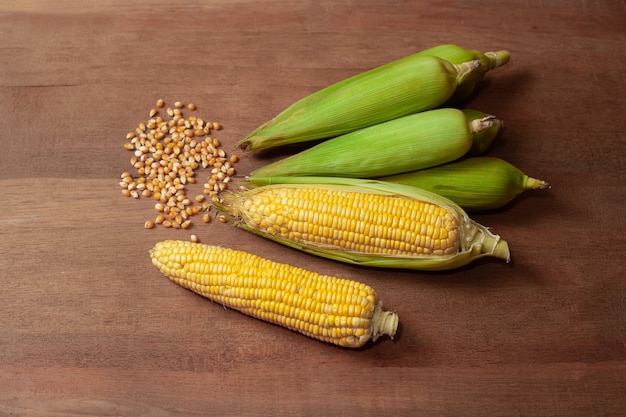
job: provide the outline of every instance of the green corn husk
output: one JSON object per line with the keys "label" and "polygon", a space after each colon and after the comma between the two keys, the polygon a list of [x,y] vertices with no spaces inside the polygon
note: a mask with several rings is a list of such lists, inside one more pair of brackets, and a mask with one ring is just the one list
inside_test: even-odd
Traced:
{"label": "green corn husk", "polygon": [[[332,177],[285,177],[280,184],[261,186],[244,191],[229,192],[223,195],[223,200],[214,202],[214,206],[225,215],[225,219],[240,228],[290,247],[312,254],[338,261],[370,267],[413,269],[414,270],[448,270],[460,267],[483,257],[494,257],[510,261],[510,252],[507,242],[484,226],[471,219],[460,207],[450,200],[431,192],[406,185],[373,180]],[[277,213],[273,212],[283,202],[280,196],[263,199],[265,209],[260,220],[248,212],[250,194],[270,188],[285,187],[319,187],[323,189],[333,189],[413,199],[436,204],[453,212],[458,220],[458,229],[460,246],[457,252],[446,255],[385,255],[359,252],[336,246],[300,241],[286,237],[278,232],[286,223],[278,217],[293,215],[286,212]],[[375,226],[370,222],[372,216],[367,215],[357,221],[355,229],[375,230],[378,223],[384,224],[384,219],[377,220]],[[336,221],[334,227],[338,229],[347,234],[352,221]],[[314,218],[321,223],[309,224],[309,230],[323,227],[322,214]],[[316,212],[322,208],[308,202],[304,202],[306,209]],[[264,224],[264,229],[257,224]],[[372,239],[379,236],[372,234]]]}
{"label": "green corn husk", "polygon": [[[454,105],[466,100],[473,92],[477,84],[487,72],[506,64],[511,56],[508,51],[487,52],[485,53],[451,44],[446,44],[433,47],[334,84],[298,101],[274,118],[253,131],[239,143],[239,147],[248,150],[258,150],[287,144],[331,137],[404,115],[438,107],[443,104]],[[443,75],[436,69],[432,80],[428,80],[428,66],[418,66],[424,57],[436,57],[464,70],[457,70],[456,82],[452,92],[442,89],[443,94],[451,93],[443,102],[440,96],[428,90],[427,86]],[[293,120],[304,115],[314,119],[306,121]],[[446,73],[450,73],[450,65],[440,64]],[[359,102],[369,98],[372,102],[364,106]],[[474,68],[467,71],[466,64],[470,62]],[[425,79],[424,84],[417,83]],[[383,100],[377,103],[377,97]],[[336,115],[336,119],[328,118]],[[321,113],[316,117],[316,112]]]}
{"label": "green corn husk", "polygon": [[[505,124],[501,119],[494,118],[492,125],[475,133],[474,132],[472,146],[465,156],[466,157],[483,155],[482,154],[487,150],[491,144],[500,133]],[[494,116],[472,109],[463,109],[462,111],[470,122],[488,117],[492,117]]]}
{"label": "green corn husk", "polygon": [[238,145],[243,150],[258,150],[306,141],[324,139],[336,136],[406,115],[439,107],[450,98],[460,83],[481,67],[481,60],[473,60],[456,65],[435,56],[422,56],[415,54],[344,80],[325,88],[298,101],[269,121],[257,128],[240,141]]}
{"label": "green corn husk", "polygon": [[466,154],[473,144],[473,137],[494,124],[494,117],[489,115],[469,122],[463,111],[452,108],[443,108],[417,113],[372,126],[327,140],[303,151],[259,168],[252,172],[249,179],[253,182],[261,182],[265,178],[288,176],[329,176],[359,178],[372,178],[432,167],[455,160]]}
{"label": "green corn husk", "polygon": [[489,52],[483,53],[479,51],[465,48],[454,44],[443,44],[421,51],[419,54],[423,56],[436,56],[445,60],[453,64],[458,64],[473,60],[480,60],[481,64],[477,71],[475,71],[460,84],[450,98],[445,104],[447,106],[457,106],[465,102],[473,93],[478,83],[482,80],[486,73],[509,62],[510,58],[510,53],[504,50],[495,52]]}
{"label": "green corn husk", "polygon": [[517,196],[526,190],[540,190],[549,189],[550,185],[544,181],[529,177],[516,167],[500,158],[482,156],[469,158],[428,169],[396,175],[379,178],[379,180],[402,184],[428,190],[448,198],[466,210],[473,211],[488,210],[503,207]]}

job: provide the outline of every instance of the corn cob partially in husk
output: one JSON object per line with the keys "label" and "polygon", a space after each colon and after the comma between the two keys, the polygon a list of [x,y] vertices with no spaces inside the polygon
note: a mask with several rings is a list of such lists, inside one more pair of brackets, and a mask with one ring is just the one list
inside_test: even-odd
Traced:
{"label": "corn cob partially in husk", "polygon": [[428,190],[443,196],[455,202],[464,209],[473,211],[494,209],[502,207],[526,190],[539,190],[551,188],[548,183],[528,176],[515,166],[499,158],[482,156],[464,159],[428,169],[379,178],[380,180],[403,184]]}
{"label": "corn cob partially in husk", "polygon": [[323,257],[364,266],[426,270],[441,270],[457,268],[480,258],[491,256],[509,261],[510,253],[506,241],[471,219],[458,205],[439,195],[410,186],[380,181],[332,177],[282,177],[282,184],[262,186],[244,191],[225,193],[222,201],[214,203],[217,209],[233,217],[228,217],[236,226],[291,247]]}
{"label": "corn cob partially in husk", "polygon": [[259,150],[283,145],[333,137],[402,116],[439,107],[451,97],[458,85],[481,66],[481,60],[472,60],[456,65],[435,56],[412,55],[404,58],[336,83],[298,101],[272,119],[256,129],[239,142],[239,147],[245,150]]}
{"label": "corn cob partially in husk", "polygon": [[432,167],[461,158],[473,145],[475,136],[492,127],[497,122],[493,116],[486,115],[470,122],[463,111],[452,108],[442,108],[418,113],[402,117],[342,135],[322,142],[310,148],[257,169],[252,172],[249,179],[253,182],[261,181],[265,182],[264,178],[288,176],[330,176],[360,178],[370,178],[406,172]]}
{"label": "corn cob partially in husk", "polygon": [[375,341],[382,335],[388,335],[393,339],[398,326],[398,314],[382,310],[382,302],[374,289],[365,284],[350,280],[319,274],[289,265],[275,262],[241,251],[220,247],[182,241],[165,241],[157,243],[150,252],[152,263],[164,274],[178,284],[222,305],[258,319],[273,323],[322,341],[350,348],[359,348],[370,340]]}
{"label": "corn cob partially in husk", "polygon": [[458,64],[472,60],[479,60],[481,63],[480,67],[460,83],[454,93],[446,103],[446,105],[457,106],[465,102],[473,93],[477,85],[483,78],[487,72],[504,65],[509,62],[510,56],[508,51],[503,50],[495,52],[489,52],[483,53],[476,50],[464,48],[460,46],[452,44],[443,44],[421,51],[418,55],[427,56],[435,56],[443,59],[453,64]]}

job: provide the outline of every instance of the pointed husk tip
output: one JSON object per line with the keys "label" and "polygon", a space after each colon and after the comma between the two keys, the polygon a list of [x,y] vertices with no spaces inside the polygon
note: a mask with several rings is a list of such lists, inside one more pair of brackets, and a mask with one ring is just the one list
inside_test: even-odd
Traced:
{"label": "pointed husk tip", "polygon": [[479,119],[475,119],[470,121],[470,130],[472,134],[478,133],[491,127],[495,125],[498,121],[494,115],[489,115]]}
{"label": "pointed husk tip", "polygon": [[524,179],[523,188],[526,190],[546,190],[551,188],[550,184],[542,180],[537,179],[532,177],[526,176]]}
{"label": "pointed husk tip", "polygon": [[508,63],[510,59],[510,53],[504,49],[500,51],[492,52],[486,52],[484,55],[489,59],[490,65],[489,70],[495,69]]}
{"label": "pointed husk tip", "polygon": [[470,76],[478,71],[482,65],[480,60],[476,59],[457,64],[453,66],[457,68],[456,69],[458,74],[456,80],[457,84],[459,85],[469,78]]}
{"label": "pointed husk tip", "polygon": [[511,255],[507,240],[502,239],[499,235],[486,235],[482,244],[481,252],[486,254],[500,259],[504,259],[508,263],[511,259]]}

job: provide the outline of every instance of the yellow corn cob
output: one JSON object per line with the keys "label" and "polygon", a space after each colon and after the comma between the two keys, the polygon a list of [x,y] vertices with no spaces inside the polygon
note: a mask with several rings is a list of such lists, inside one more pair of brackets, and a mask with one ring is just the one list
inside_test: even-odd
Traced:
{"label": "yellow corn cob", "polygon": [[251,173],[251,181],[258,177],[297,176],[331,176],[365,178],[390,175],[432,167],[461,158],[473,146],[474,136],[495,124],[495,117],[487,115],[470,123],[464,112],[453,108],[443,108],[413,114],[352,132],[327,140],[301,152],[259,168]]}
{"label": "yellow corn cob", "polygon": [[486,210],[499,208],[505,205],[525,190],[550,188],[548,183],[528,176],[511,164],[499,158],[482,156],[464,159],[428,169],[379,178],[380,180],[403,184],[421,188],[434,192],[452,200],[468,211]]}
{"label": "yellow corn cob", "polygon": [[336,83],[298,101],[269,121],[260,126],[240,141],[238,146],[245,150],[258,150],[282,145],[332,137],[413,113],[436,108],[448,100],[459,84],[481,65],[480,60],[473,60],[456,65],[435,56],[420,56],[415,54]]}
{"label": "yellow corn cob", "polygon": [[259,319],[283,326],[313,338],[345,347],[355,348],[363,346],[368,340],[376,341],[380,335],[394,336],[398,325],[397,313],[382,311],[382,302],[374,289],[362,283],[319,274],[289,265],[277,263],[245,252],[219,247],[184,241],[165,241],[156,244],[150,252],[153,264],[174,282],[222,305]]}
{"label": "yellow corn cob", "polygon": [[313,254],[345,262],[369,266],[430,270],[440,270],[456,268],[481,257],[492,256],[509,260],[510,255],[507,243],[485,227],[470,219],[462,209],[450,200],[430,192],[413,187],[379,181],[333,177],[281,177],[278,184],[261,186],[247,190],[224,194],[223,201],[214,203],[218,209],[233,216],[234,224],[256,234]]}

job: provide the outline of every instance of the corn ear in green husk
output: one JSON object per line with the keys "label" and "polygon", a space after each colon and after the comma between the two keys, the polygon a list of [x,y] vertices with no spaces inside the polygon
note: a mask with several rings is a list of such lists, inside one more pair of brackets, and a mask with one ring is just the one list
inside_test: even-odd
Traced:
{"label": "corn ear in green husk", "polygon": [[428,190],[446,197],[465,209],[471,211],[488,210],[502,207],[526,190],[538,190],[549,189],[550,185],[544,181],[530,177],[513,165],[499,158],[483,156],[464,159],[428,169],[380,178],[380,180],[412,186]]}
{"label": "corn ear in green husk", "polygon": [[238,146],[245,150],[259,150],[279,146],[313,140],[326,139],[410,114],[439,107],[450,98],[460,83],[481,67],[481,60],[472,60],[456,65],[435,56],[421,56],[415,54],[336,83],[300,100],[289,107],[271,120],[258,127],[239,142]]}
{"label": "corn ear in green husk", "polygon": [[470,122],[463,111],[452,108],[442,108],[409,115],[352,132],[324,141],[308,149],[254,170],[249,177],[250,182],[264,182],[263,178],[290,176],[329,176],[359,178],[371,178],[428,168],[458,159],[467,153],[473,144],[475,135],[486,129],[490,129],[495,122],[495,118],[488,115]]}
{"label": "corn ear in green husk", "polygon": [[473,142],[471,148],[464,156],[466,157],[482,155],[489,147],[502,130],[504,126],[504,122],[503,121],[485,113],[472,109],[461,109],[470,123],[475,120],[480,120],[489,117],[493,117],[493,122],[490,126],[478,131],[473,134]]}
{"label": "corn ear in green husk", "polygon": [[455,203],[434,193],[409,186],[381,181],[332,177],[286,177],[284,183],[257,187],[246,190],[226,193],[221,201],[214,202],[215,207],[226,215],[227,220],[247,231],[299,250],[330,259],[363,266],[423,270],[447,270],[457,268],[484,257],[494,257],[510,261],[510,253],[507,242],[484,226],[474,221]]}
{"label": "corn ear in green husk", "polygon": [[486,73],[509,62],[510,56],[509,52],[504,50],[484,53],[476,50],[464,48],[454,44],[443,44],[424,50],[419,53],[420,56],[436,56],[445,60],[453,64],[458,64],[472,60],[479,60],[481,63],[480,67],[464,80],[457,88],[445,105],[453,106],[457,106],[468,100],[473,93],[478,83],[482,80]]}

